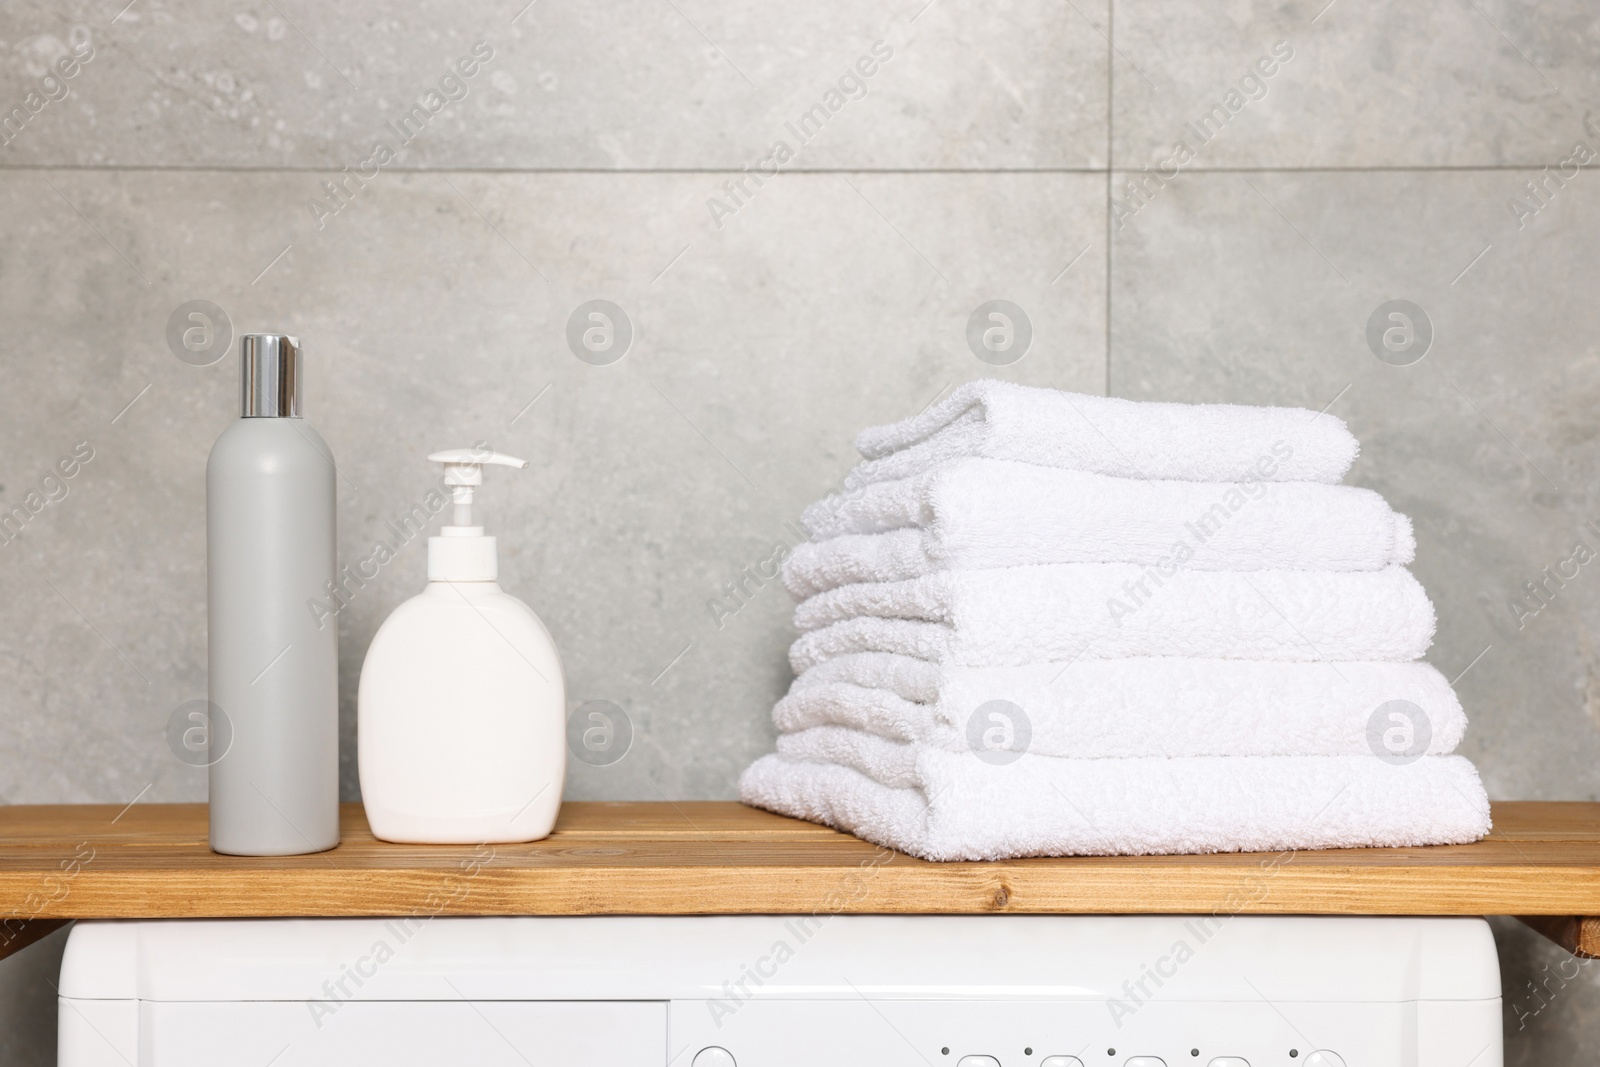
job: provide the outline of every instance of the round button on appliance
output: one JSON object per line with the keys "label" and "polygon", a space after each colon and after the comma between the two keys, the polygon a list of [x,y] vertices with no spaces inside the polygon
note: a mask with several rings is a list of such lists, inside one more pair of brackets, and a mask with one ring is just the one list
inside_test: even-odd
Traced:
{"label": "round button on appliance", "polygon": [[1083,1067],[1082,1061],[1077,1056],[1053,1055],[1041,1060],[1040,1067]]}
{"label": "round button on appliance", "polygon": [[1327,1050],[1314,1051],[1305,1061],[1305,1067],[1345,1067],[1345,1062],[1341,1056],[1334,1052]]}
{"label": "round button on appliance", "polygon": [[1001,1067],[1000,1062],[994,1057],[986,1055],[965,1055],[958,1060],[957,1067]]}
{"label": "round button on appliance", "polygon": [[724,1048],[713,1046],[702,1049],[694,1058],[692,1062],[692,1067],[736,1067],[736,1061],[732,1054]]}

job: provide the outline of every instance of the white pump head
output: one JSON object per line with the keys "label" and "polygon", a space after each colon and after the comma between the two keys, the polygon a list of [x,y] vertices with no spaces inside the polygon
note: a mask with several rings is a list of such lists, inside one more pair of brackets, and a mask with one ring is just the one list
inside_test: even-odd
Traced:
{"label": "white pump head", "polygon": [[442,527],[439,537],[429,537],[428,576],[430,581],[495,581],[497,577],[497,555],[495,537],[485,535],[482,525],[473,525],[472,508],[475,487],[483,484],[483,464],[497,464],[523,469],[529,465],[527,461],[479,447],[441,451],[429,455],[428,461],[444,464],[443,482],[450,489],[453,507],[452,522]]}

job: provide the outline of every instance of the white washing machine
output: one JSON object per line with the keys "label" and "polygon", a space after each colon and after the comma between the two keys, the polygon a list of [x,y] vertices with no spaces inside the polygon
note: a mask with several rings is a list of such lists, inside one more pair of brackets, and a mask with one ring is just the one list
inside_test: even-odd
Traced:
{"label": "white washing machine", "polygon": [[59,1067],[434,1067],[464,1063],[478,1067],[791,1067],[1502,1067],[1500,984],[1494,943],[1482,919],[1169,916],[820,916],[83,921],[71,932],[60,978]]}

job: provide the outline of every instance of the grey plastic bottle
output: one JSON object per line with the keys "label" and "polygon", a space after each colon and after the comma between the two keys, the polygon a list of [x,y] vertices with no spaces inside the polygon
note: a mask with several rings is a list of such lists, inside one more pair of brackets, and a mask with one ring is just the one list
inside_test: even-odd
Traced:
{"label": "grey plastic bottle", "polygon": [[213,706],[209,779],[210,846],[219,853],[242,855],[290,855],[323,851],[338,844],[338,701],[336,625],[308,606],[326,598],[336,575],[336,477],[333,456],[320,435],[301,416],[302,355],[298,339],[280,334],[252,334],[241,337],[242,416],[217,439],[207,464],[207,544],[209,699]]}

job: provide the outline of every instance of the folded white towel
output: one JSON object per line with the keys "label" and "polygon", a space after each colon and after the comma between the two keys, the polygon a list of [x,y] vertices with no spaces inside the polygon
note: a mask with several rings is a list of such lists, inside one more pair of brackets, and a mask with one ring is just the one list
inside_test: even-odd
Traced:
{"label": "folded white towel", "polygon": [[[916,747],[906,774],[897,744],[863,735],[852,766],[792,760],[777,754],[760,758],[740,779],[740,797],[747,804],[836,827],[871,841],[931,860],[973,860],[1042,855],[1162,854],[1467,843],[1479,839],[1491,828],[1488,801],[1472,763],[1460,756],[1427,757],[1398,767],[1374,757],[1200,757],[1184,759],[1073,760],[1030,755],[1004,766],[990,766],[974,756]],[[884,785],[870,771],[907,784]]]}
{"label": "folded white towel", "polygon": [[[774,723],[788,737],[780,738],[779,751],[812,759],[832,758],[809,745],[827,743],[823,731],[850,728],[952,751],[988,746],[984,732],[997,725],[1028,739],[1020,748],[1038,755],[1082,758],[1227,755],[1367,755],[1380,745],[1447,755],[1459,744],[1467,724],[1459,701],[1446,679],[1429,663],[1347,662],[1338,664],[1149,657],[979,668],[940,665],[904,656],[864,652],[830,660],[802,674],[773,709]],[[1395,700],[1415,706],[1408,736],[1387,733],[1397,725],[1377,709]],[[993,719],[995,701],[1008,722]]]}
{"label": "folded white towel", "polygon": [[1194,569],[1371,570],[1414,559],[1415,541],[1410,520],[1392,511],[1381,495],[1368,489],[1305,482],[1273,483],[1254,477],[1238,483],[1137,480],[1000,460],[961,458],[911,478],[869,485],[853,497],[824,500],[808,508],[800,520],[815,540],[798,545],[782,565],[785,584],[796,600],[850,582],[898,581],[934,571],[1052,563],[1127,562],[1152,565],[1175,559]]}
{"label": "folded white towel", "polygon": [[1139,402],[1064,392],[987,379],[968,382],[918,415],[893,424],[863,429],[855,443],[868,462],[857,467],[850,484],[907,477],[939,462],[964,455],[1008,459],[1124,477],[1236,482],[1252,476],[1284,481],[1339,482],[1357,456],[1358,444],[1339,418],[1305,409]]}
{"label": "folded white towel", "polygon": [[1419,583],[1401,566],[1366,572],[1262,571],[1178,571],[1169,575],[1133,564],[1058,564],[937,573],[901,582],[848,584],[808,599],[795,609],[795,624],[806,632],[791,648],[789,661],[797,674],[838,655],[870,651],[901,653],[939,662],[976,666],[1000,666],[1075,659],[1150,656],[1292,660],[1410,660],[1420,658],[1431,642],[1435,624],[1433,608]]}

